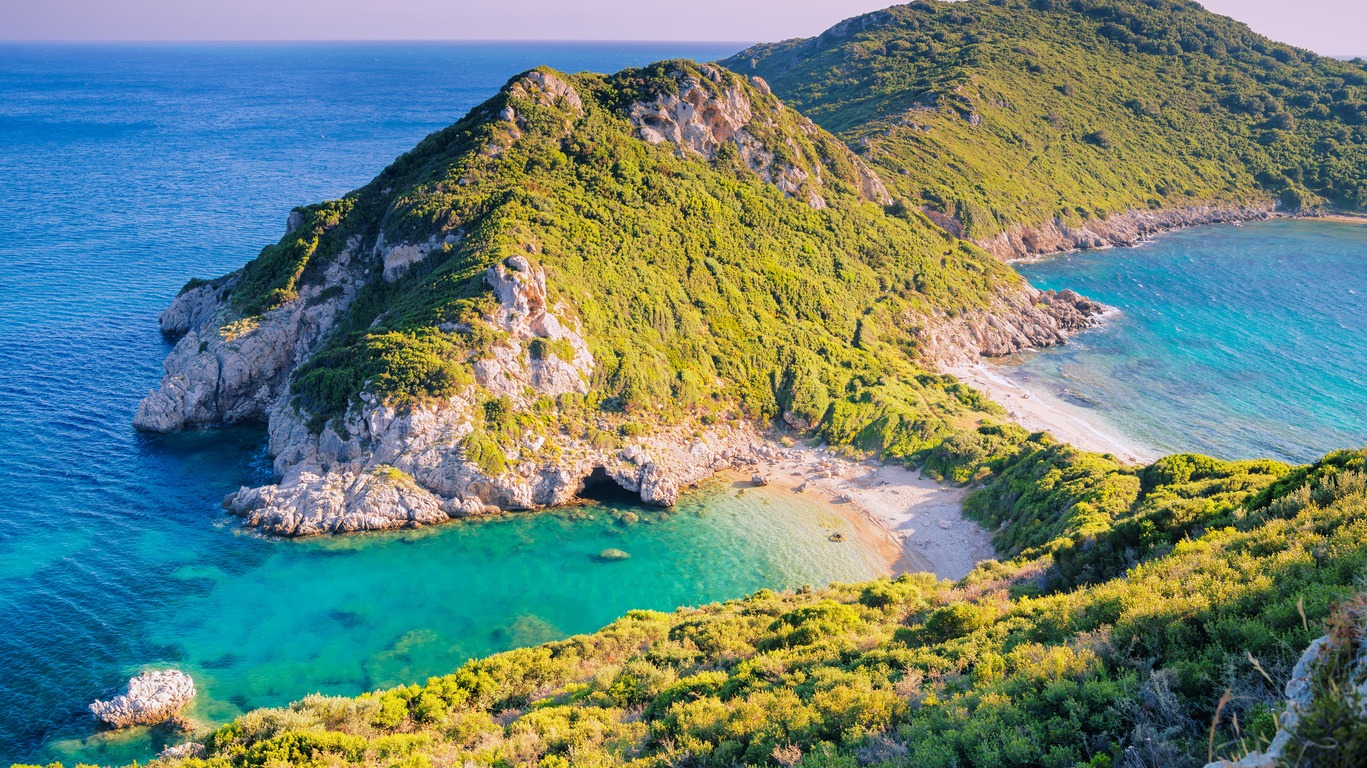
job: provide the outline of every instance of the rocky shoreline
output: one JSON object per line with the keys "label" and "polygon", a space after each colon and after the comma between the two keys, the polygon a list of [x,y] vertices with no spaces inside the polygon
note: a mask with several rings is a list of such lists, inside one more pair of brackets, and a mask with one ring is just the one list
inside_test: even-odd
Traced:
{"label": "rocky shoreline", "polygon": [[[500,474],[487,471],[464,450],[480,390],[474,387],[445,401],[397,409],[371,396],[352,406],[343,417],[316,431],[290,400],[289,376],[321,343],[369,274],[355,242],[330,267],[323,282],[305,289],[299,297],[247,324],[235,319],[228,301],[234,277],[191,288],[180,295],[159,319],[165,336],[179,339],[167,360],[162,385],[141,401],[134,424],[154,433],[256,420],[266,420],[277,482],[254,488],[245,487],[225,498],[223,508],[264,534],[288,537],[418,527],[464,518],[567,505],[595,484],[610,483],[639,496],[643,503],[672,506],[684,489],[722,470],[754,466],[775,444],[747,422],[676,424],[606,446],[557,434],[553,451],[543,436],[528,433],[508,457],[510,468]],[[561,307],[548,307],[544,273],[525,259],[514,256],[489,270],[485,280],[499,302],[489,321],[507,334],[491,355],[473,366],[478,386],[526,408],[533,397],[585,392],[595,363],[578,326]],[[1094,324],[1104,307],[1072,292],[1041,292],[1019,285],[1001,296],[993,308],[960,316],[908,322],[908,329],[930,358],[945,363],[1062,343],[1067,336]],[[536,338],[559,342],[569,361],[549,354],[536,359],[524,352]],[[384,247],[381,239],[376,256],[396,263],[413,248],[408,243]]]}
{"label": "rocky shoreline", "polygon": [[1134,245],[1162,232],[1200,225],[1261,220],[1277,215],[1276,205],[1270,202],[1262,205],[1232,205],[1210,204],[1148,210],[1133,210],[1071,226],[1056,218],[1048,222],[1034,225],[1017,225],[990,238],[974,242],[1000,260],[1008,262],[1035,259],[1070,251]]}

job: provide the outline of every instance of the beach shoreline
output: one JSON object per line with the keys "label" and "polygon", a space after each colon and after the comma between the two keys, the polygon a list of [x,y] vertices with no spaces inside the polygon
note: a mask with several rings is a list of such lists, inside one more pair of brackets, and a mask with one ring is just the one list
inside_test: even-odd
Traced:
{"label": "beach shoreline", "polygon": [[873,460],[858,462],[837,455],[821,447],[800,444],[790,448],[775,445],[758,453],[747,471],[763,479],[765,485],[822,500],[855,528],[858,543],[877,553],[893,577],[904,573],[929,572],[940,578],[956,580],[967,574],[981,561],[996,558],[989,532],[962,515],[962,503],[969,490],[941,483],[905,467]]}
{"label": "beach shoreline", "polygon": [[947,367],[944,371],[980,390],[1004,408],[1012,421],[1034,432],[1043,431],[1062,441],[1084,450],[1113,455],[1123,463],[1133,465],[1149,464],[1161,456],[1159,452],[1120,435],[1107,425],[1102,424],[1083,408],[1069,403],[1045,390],[1026,387],[992,364],[980,362],[967,366]]}

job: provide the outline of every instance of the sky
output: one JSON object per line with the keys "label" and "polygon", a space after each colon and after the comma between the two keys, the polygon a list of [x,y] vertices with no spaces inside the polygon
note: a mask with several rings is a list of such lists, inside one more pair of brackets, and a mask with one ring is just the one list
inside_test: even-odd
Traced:
{"label": "sky", "polygon": [[[707,40],[755,42],[814,35],[842,19],[891,4],[894,0],[689,0],[682,2],[655,0],[0,0],[0,39],[19,40],[473,40]],[[1201,0],[1210,10],[1237,18],[1265,35],[1328,55],[1367,55],[1367,0]]]}

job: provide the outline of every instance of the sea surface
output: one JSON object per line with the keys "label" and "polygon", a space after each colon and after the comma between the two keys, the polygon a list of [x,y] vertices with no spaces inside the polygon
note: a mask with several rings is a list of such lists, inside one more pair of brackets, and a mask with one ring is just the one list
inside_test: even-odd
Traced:
{"label": "sea surface", "polygon": [[1118,309],[1100,328],[1083,333],[1062,347],[1030,353],[999,369],[1028,388],[1039,388],[1087,410],[1092,418],[1151,454],[1193,451],[1230,459],[1269,457],[1297,463],[1311,461],[1332,450],[1367,446],[1367,224],[1281,219],[1235,226],[1217,225],[1166,233],[1138,247],[1073,253],[1017,267],[1038,288],[1073,289]]}
{"label": "sea surface", "polygon": [[[867,579],[883,569],[871,551],[826,540],[830,530],[853,531],[824,507],[771,489],[739,489],[723,479],[710,483],[669,514],[608,501],[570,510],[404,533],[299,541],[268,540],[240,532],[218,507],[223,494],[271,477],[260,428],[162,436],[139,435],[129,424],[139,398],[157,383],[168,346],[157,333],[156,316],[188,278],[234,270],[279,237],[292,206],[338,196],[368,180],[394,157],[491,95],[512,75],[545,62],[562,69],[608,71],[669,57],[720,58],[741,44],[0,45],[0,764],[53,760],[119,763],[150,757],[168,735],[157,731],[97,732],[85,705],[119,691],[129,676],[145,668],[174,665],[193,675],[200,693],[190,716],[219,723],[249,708],[283,704],[312,692],[352,694],[447,673],[468,657],[596,629],[633,608],[662,609],[738,597],[757,589]],[[630,560],[604,563],[595,556],[608,546],[628,551]]]}

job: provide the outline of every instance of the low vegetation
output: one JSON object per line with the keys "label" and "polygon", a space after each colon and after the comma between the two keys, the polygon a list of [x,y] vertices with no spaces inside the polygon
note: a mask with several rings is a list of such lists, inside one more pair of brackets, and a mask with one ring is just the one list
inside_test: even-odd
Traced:
{"label": "low vegetation", "polygon": [[1339,61],[1269,40],[1232,19],[1213,14],[1191,0],[920,0],[846,21],[818,37],[756,46],[722,62],[740,73],[762,75],[780,97],[855,147],[907,203],[945,215],[971,239],[990,237],[1017,224],[1035,225],[1057,217],[1074,226],[1112,213],[1215,202],[1233,204],[1278,199],[1287,210],[1323,206],[1360,210],[1367,206],[1367,65],[1361,60]]}

